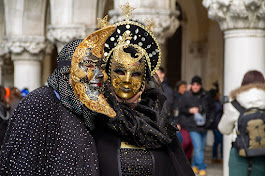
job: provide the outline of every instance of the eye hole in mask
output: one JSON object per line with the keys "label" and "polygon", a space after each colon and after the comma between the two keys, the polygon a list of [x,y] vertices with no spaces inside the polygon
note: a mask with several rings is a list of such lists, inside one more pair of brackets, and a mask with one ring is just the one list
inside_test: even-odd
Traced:
{"label": "eye hole in mask", "polygon": [[141,72],[137,71],[132,73],[132,77],[139,77],[143,74]]}
{"label": "eye hole in mask", "polygon": [[115,72],[115,73],[119,75],[125,75],[125,72],[121,69],[117,69],[113,71]]}

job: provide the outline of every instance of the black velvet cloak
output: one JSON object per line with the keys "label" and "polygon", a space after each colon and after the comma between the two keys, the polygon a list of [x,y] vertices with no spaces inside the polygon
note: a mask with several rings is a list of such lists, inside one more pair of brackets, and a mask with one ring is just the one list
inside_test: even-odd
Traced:
{"label": "black velvet cloak", "polygon": [[89,132],[93,127],[93,112],[88,109],[83,105],[75,94],[69,82],[69,76],[72,56],[77,46],[81,43],[82,39],[77,39],[64,46],[57,58],[58,66],[51,75],[48,80],[48,88],[47,86],[36,89],[24,97],[14,112],[11,118],[5,138],[0,157],[0,175],[22,175],[26,176],[39,175],[74,175],[83,176],[88,175],[95,176],[99,176],[98,165],[97,152],[93,138]]}
{"label": "black velvet cloak", "polygon": [[109,103],[117,113],[117,117],[113,119],[106,118],[102,116],[95,118],[96,123],[95,125],[95,129],[92,134],[96,142],[99,160],[100,176],[112,176],[121,175],[120,150],[121,141],[140,147],[146,148],[146,150],[151,152],[154,158],[153,176],[193,176],[194,174],[191,168],[190,164],[183,151],[181,145],[176,137],[176,133],[177,129],[173,126],[168,109],[167,109],[165,96],[161,89],[150,86],[147,86],[142,95],[142,100],[134,106],[128,104],[118,103],[114,95],[108,87],[105,91]]}
{"label": "black velvet cloak", "polygon": [[29,176],[34,175],[76,175],[80,176],[84,175],[99,175],[97,157],[97,152],[94,144],[94,140],[88,131],[86,126],[82,119],[64,107],[61,102],[56,96],[52,88],[48,87],[42,87],[32,92],[23,99],[14,112],[9,125],[0,157],[0,175],[25,175]]}

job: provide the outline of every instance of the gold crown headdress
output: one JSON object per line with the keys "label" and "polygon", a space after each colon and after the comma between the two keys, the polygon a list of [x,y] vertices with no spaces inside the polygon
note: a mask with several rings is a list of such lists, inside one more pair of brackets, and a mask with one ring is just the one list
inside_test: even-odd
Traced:
{"label": "gold crown headdress", "polygon": [[[115,61],[118,63],[129,65],[132,65],[139,61],[143,56],[144,56],[145,52],[142,48],[137,45],[130,44],[130,42],[129,42],[132,37],[131,38],[131,33],[127,32],[126,32],[124,33],[123,33],[122,37],[118,39],[118,43],[113,53]],[[130,47],[128,46],[132,46],[137,50],[136,55],[136,57],[131,57],[131,54],[124,52],[124,49]]]}
{"label": "gold crown headdress", "polygon": [[[136,21],[130,20],[130,17],[134,8],[129,5],[129,3],[124,4],[126,5],[121,6],[121,7],[123,11],[123,15],[125,15],[125,20],[114,24],[117,28],[115,32],[109,37],[105,44],[104,53],[104,54],[106,58],[108,60],[112,53],[119,53],[115,50],[119,50],[130,45],[138,49],[136,50],[141,50],[141,52],[145,57],[151,76],[153,76],[157,70],[158,70],[161,63],[161,53],[160,48],[158,42],[155,37],[152,30],[153,26],[154,26],[151,21],[149,21],[147,26],[141,23]],[[126,42],[122,43],[118,42],[125,36],[123,35],[128,35],[125,33],[130,33],[130,38],[126,38]]]}

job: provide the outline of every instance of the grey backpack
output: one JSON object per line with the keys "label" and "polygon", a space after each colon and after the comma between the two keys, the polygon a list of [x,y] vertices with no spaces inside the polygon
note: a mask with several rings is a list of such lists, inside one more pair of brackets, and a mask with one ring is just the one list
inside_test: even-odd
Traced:
{"label": "grey backpack", "polygon": [[240,156],[247,157],[252,157],[265,156],[265,109],[261,109],[257,108],[246,109],[239,104],[236,100],[235,100],[231,102],[234,107],[240,112],[240,115],[238,119],[238,123],[237,138],[234,144],[234,146],[237,150]]}

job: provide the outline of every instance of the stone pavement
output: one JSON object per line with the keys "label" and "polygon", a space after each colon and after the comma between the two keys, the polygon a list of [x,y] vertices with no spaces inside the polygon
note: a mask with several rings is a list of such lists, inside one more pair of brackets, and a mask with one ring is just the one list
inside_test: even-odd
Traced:
{"label": "stone pavement", "polygon": [[223,164],[221,163],[214,163],[213,165],[211,158],[212,160],[212,148],[211,146],[207,146],[205,152],[205,161],[207,164],[207,176],[223,176]]}

